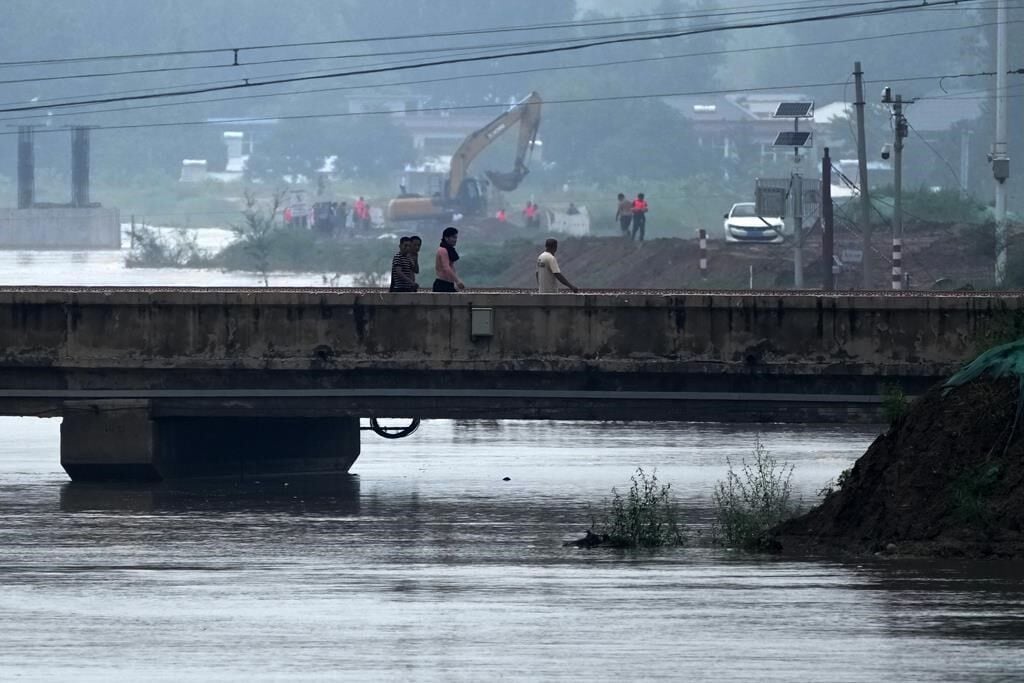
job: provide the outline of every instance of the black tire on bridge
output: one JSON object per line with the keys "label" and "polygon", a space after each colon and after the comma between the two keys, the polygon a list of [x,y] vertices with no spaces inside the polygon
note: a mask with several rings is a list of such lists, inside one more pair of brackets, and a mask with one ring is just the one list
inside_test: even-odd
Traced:
{"label": "black tire on bridge", "polygon": [[412,419],[407,426],[400,428],[382,427],[377,418],[370,418],[370,429],[377,435],[387,439],[400,439],[411,435],[419,428],[421,420],[417,418]]}

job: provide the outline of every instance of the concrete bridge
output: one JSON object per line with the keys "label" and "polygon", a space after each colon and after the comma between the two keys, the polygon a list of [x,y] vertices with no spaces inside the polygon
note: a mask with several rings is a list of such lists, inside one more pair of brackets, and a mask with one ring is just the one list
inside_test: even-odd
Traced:
{"label": "concrete bridge", "polygon": [[606,420],[841,421],[878,419],[881,395],[891,383],[914,395],[947,375],[991,341],[1014,331],[1024,315],[1020,294],[884,294],[633,292],[551,295],[475,292],[456,295],[386,294],[375,290],[2,288],[0,300],[0,414],[63,416],[61,458],[71,478],[153,478],[206,474],[347,470],[359,453],[358,417],[602,419]]}

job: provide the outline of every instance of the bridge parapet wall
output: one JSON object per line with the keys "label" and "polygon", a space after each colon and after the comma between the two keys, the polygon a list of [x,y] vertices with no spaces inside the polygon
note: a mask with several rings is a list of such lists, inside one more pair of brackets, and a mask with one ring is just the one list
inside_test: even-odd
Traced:
{"label": "bridge parapet wall", "polygon": [[[473,293],[457,295],[350,293],[345,291],[301,292],[284,290],[154,291],[22,291],[0,291],[0,368],[157,368],[231,370],[341,370],[365,367],[423,370],[556,371],[578,369],[613,372],[679,370],[681,366],[743,372],[756,368],[766,372],[809,373],[825,372],[938,375],[950,371],[1021,320],[1024,299],[1016,296],[935,297],[754,295],[542,295]],[[471,335],[472,309],[491,309],[494,336]]]}

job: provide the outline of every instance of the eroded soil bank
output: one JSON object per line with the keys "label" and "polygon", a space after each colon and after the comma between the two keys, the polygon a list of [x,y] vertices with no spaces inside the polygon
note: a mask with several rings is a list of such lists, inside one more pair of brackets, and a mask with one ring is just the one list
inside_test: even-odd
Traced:
{"label": "eroded soil bank", "polygon": [[981,380],[945,392],[939,385],[915,402],[906,414],[881,435],[843,478],[842,485],[811,512],[781,525],[775,532],[785,554],[824,551],[953,557],[1024,557],[1024,423],[1016,423],[1018,392],[1016,380]]}

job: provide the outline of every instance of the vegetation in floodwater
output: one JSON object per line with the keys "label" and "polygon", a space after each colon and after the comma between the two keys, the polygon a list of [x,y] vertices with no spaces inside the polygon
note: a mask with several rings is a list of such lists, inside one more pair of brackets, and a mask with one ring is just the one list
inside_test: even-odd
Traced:
{"label": "vegetation in floodwater", "polygon": [[726,480],[718,482],[713,497],[715,511],[714,538],[723,545],[751,550],[764,550],[770,528],[798,513],[798,507],[792,498],[791,481],[793,466],[786,463],[781,464],[772,457],[759,438],[755,440],[752,462],[743,461],[738,473],[729,460]]}
{"label": "vegetation in floodwater", "polygon": [[624,494],[613,488],[611,498],[603,515],[593,521],[597,534],[588,533],[587,538],[601,537],[601,545],[624,548],[649,548],[685,545],[686,539],[677,509],[671,497],[671,484],[660,484],[655,472],[649,474],[640,468],[632,475],[630,489]]}
{"label": "vegetation in floodwater", "polygon": [[132,232],[132,244],[126,260],[126,267],[160,268],[201,267],[208,256],[198,246],[197,237],[194,232],[179,228],[167,235],[156,229],[145,226],[136,226]]}

